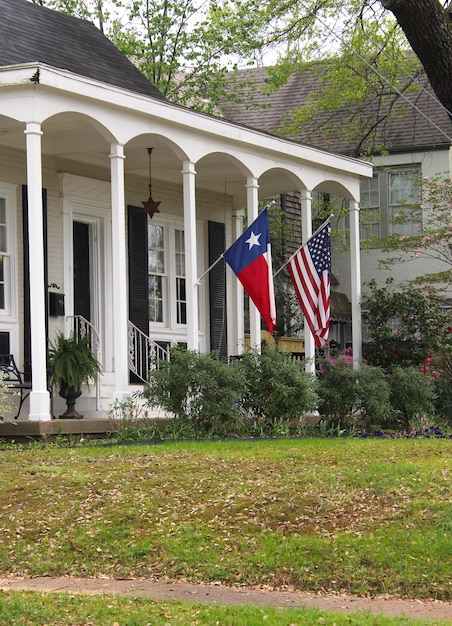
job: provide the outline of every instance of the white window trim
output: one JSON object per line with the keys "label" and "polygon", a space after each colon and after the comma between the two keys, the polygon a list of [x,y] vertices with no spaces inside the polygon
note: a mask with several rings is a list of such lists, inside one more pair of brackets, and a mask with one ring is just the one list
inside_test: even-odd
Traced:
{"label": "white window trim", "polygon": [[[375,173],[378,177],[379,207],[368,207],[363,203],[361,207],[360,218],[360,222],[361,240],[364,241],[368,239],[365,235],[368,228],[372,229],[373,225],[379,220],[380,237],[386,237],[392,234],[398,234],[398,231],[391,224],[392,211],[393,205],[390,204],[390,188],[389,183],[391,173],[397,173],[410,171],[419,173],[419,177],[422,173],[421,163],[412,163],[410,164],[402,164],[387,166],[380,166],[375,169]],[[368,222],[364,219],[368,208],[369,212],[375,211],[375,218]],[[420,215],[419,222],[422,223],[422,215]],[[407,197],[407,205],[411,202]],[[403,211],[403,205],[399,208]],[[421,204],[421,196],[419,200]]]}
{"label": "white window trim", "polygon": [[[0,183],[0,197],[5,198],[7,252],[5,256],[7,259],[7,277],[5,283],[5,308],[0,310],[0,315],[2,319],[7,318],[17,320],[17,297],[18,293],[17,284],[17,221],[16,217],[17,211],[17,186]],[[23,245],[27,245],[26,241]]]}
{"label": "white window trim", "polygon": [[181,330],[186,331],[187,325],[177,323],[176,282],[175,236],[175,231],[178,230],[184,231],[184,225],[183,220],[160,217],[157,220],[155,215],[150,223],[151,226],[161,226],[164,230],[164,257],[165,273],[156,275],[164,277],[164,283],[162,292],[163,302],[163,322],[158,322],[150,321],[151,328],[158,328],[167,330],[169,332]]}
{"label": "white window trim", "polygon": [[[5,284],[5,308],[0,310],[0,331],[9,333],[10,350],[18,359],[19,343],[18,296],[19,291],[17,281],[17,228],[18,186],[6,183],[0,183],[0,197],[5,198],[6,218],[6,233],[8,250],[7,251],[8,265],[7,270],[9,275]],[[23,242],[24,246],[28,245],[28,242]]]}
{"label": "white window trim", "polygon": [[[176,285],[175,230],[185,231],[183,218],[180,216],[155,214],[151,221],[151,225],[164,227],[165,265],[167,282],[166,287],[167,292],[164,296],[164,323],[150,321],[150,337],[157,341],[163,341],[171,343],[187,343],[187,324],[177,324]],[[201,286],[197,288],[198,293],[200,345],[202,349],[205,345],[205,281],[202,281]],[[198,267],[203,267],[204,259],[203,255],[204,245],[203,224],[197,220],[197,244]],[[186,289],[190,288],[186,283]]]}

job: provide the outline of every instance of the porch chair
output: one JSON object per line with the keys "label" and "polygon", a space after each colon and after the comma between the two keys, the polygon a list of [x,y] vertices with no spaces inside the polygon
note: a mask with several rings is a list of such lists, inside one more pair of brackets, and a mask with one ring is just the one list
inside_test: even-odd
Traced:
{"label": "porch chair", "polygon": [[[11,354],[0,354],[0,374],[8,387],[15,392],[19,398],[19,402],[17,411],[13,419],[18,419],[23,403],[29,395],[32,389],[32,384],[23,380],[23,375],[19,370],[15,362],[14,356]],[[51,406],[51,416],[53,420],[53,388],[49,385],[48,390],[50,394]],[[3,416],[0,415],[0,420],[3,420]]]}

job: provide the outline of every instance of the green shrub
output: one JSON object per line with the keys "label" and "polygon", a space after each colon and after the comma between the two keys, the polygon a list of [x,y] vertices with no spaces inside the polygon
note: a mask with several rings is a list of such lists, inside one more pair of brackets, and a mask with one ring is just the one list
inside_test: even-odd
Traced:
{"label": "green shrub", "polygon": [[160,407],[165,411],[174,415],[185,432],[189,429],[196,436],[205,434],[221,436],[270,435],[287,435],[291,433],[292,423],[299,419],[308,411],[315,410],[317,398],[314,389],[314,381],[312,376],[304,372],[303,364],[271,349],[260,354],[252,352],[228,363],[217,359],[214,355],[207,355],[179,348],[172,348],[169,362],[161,363],[159,368],[151,372],[148,389],[143,393],[149,407]]}
{"label": "green shrub", "polygon": [[398,366],[393,368],[388,377],[391,392],[390,395],[391,404],[399,421],[405,423],[410,421],[420,416],[429,416],[435,413],[434,403],[436,395],[433,383],[426,374],[420,371],[416,367],[405,368]]}
{"label": "green shrub", "polygon": [[448,426],[452,426],[452,379],[446,374],[440,374],[433,382],[436,397],[435,402],[434,401],[436,413],[444,419]]}
{"label": "green shrub", "polygon": [[237,368],[230,367],[226,362],[217,359],[214,355],[202,354],[174,346],[170,352],[170,361],[161,362],[159,369],[151,371],[148,383],[148,388],[143,394],[149,406],[160,407],[182,421],[189,421],[198,434],[219,434],[229,430],[234,430],[234,425],[241,421],[241,399],[243,395],[245,384]]}
{"label": "green shrub", "polygon": [[390,389],[384,373],[382,369],[364,364],[358,369],[354,369],[351,360],[345,356],[340,356],[336,358],[325,359],[320,368],[317,384],[317,389],[319,396],[319,413],[329,424],[340,423],[349,427],[359,422],[365,427],[371,426],[382,426],[390,420],[392,413],[390,402]]}
{"label": "green shrub", "polygon": [[266,349],[260,354],[256,352],[245,353],[236,366],[246,384],[246,390],[242,402],[245,413],[253,424],[263,426],[264,432],[273,433],[274,428],[281,429],[281,423],[298,420],[304,416],[307,412],[315,410],[317,401],[313,376],[304,372],[304,363],[292,359],[286,354],[270,349]]}

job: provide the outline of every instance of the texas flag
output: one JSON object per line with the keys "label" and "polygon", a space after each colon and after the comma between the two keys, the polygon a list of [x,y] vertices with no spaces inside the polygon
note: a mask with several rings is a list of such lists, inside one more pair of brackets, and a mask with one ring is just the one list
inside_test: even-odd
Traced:
{"label": "texas flag", "polygon": [[257,218],[224,254],[224,258],[237,276],[252,301],[260,313],[270,333],[272,333],[276,324],[276,311],[274,295],[269,227],[267,211],[266,207]]}

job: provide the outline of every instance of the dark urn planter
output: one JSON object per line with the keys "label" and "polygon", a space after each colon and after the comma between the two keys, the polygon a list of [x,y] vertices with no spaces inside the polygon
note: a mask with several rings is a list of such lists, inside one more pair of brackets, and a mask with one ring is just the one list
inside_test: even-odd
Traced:
{"label": "dark urn planter", "polygon": [[66,400],[67,410],[63,414],[59,416],[59,419],[82,419],[83,415],[79,414],[75,409],[76,399],[81,395],[82,391],[73,387],[64,386],[59,390],[59,395]]}

